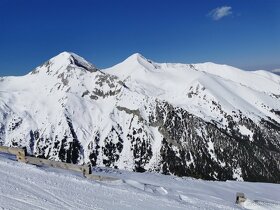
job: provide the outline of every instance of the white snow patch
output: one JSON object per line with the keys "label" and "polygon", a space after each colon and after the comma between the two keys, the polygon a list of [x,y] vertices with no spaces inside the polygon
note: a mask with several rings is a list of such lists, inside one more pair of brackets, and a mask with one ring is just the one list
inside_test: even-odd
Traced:
{"label": "white snow patch", "polygon": [[244,181],[242,177],[242,171],[240,167],[236,167],[238,168],[233,169],[233,178],[234,178],[238,181]]}
{"label": "white snow patch", "polygon": [[242,135],[244,135],[249,136],[249,140],[252,141],[253,141],[253,132],[247,128],[247,127],[243,125],[239,125],[239,130]]}
{"label": "white snow patch", "polygon": [[208,151],[211,156],[211,158],[217,162],[217,158],[215,154],[214,145],[214,144],[210,139],[207,143],[208,147]]}

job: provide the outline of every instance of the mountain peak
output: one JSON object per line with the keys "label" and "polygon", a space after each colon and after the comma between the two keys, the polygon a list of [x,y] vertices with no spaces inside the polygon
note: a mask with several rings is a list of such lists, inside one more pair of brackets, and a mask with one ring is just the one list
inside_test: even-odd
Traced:
{"label": "mountain peak", "polygon": [[128,60],[129,58],[132,59],[142,59],[146,60],[146,58],[142,55],[140,53],[136,52],[137,53],[133,53],[130,57],[129,55]]}
{"label": "mountain peak", "polygon": [[157,64],[150,60],[145,58],[144,56],[139,53],[135,53],[131,55],[123,61],[121,63],[117,64],[114,66],[105,70],[105,72],[107,72],[110,74],[112,74],[121,78],[126,78],[136,74],[136,75],[144,73],[147,71],[153,71],[158,68]]}
{"label": "mountain peak", "polygon": [[135,53],[133,54],[123,61],[122,63],[128,66],[133,66],[137,65],[138,66],[139,64],[144,67],[148,69],[154,69],[155,67],[155,63],[152,61],[146,58],[142,55],[139,53]]}
{"label": "mountain peak", "polygon": [[80,56],[72,52],[69,52],[65,51],[52,58],[49,60],[53,63],[58,63],[63,64],[67,66],[71,64],[76,66],[79,67],[83,68],[89,71],[97,70],[96,69],[91,63],[87,61],[83,58]]}
{"label": "mountain peak", "polygon": [[62,57],[66,58],[68,57],[68,58],[73,55],[77,55],[76,54],[71,52],[65,51],[62,52],[52,58],[60,58],[58,57],[64,58]]}
{"label": "mountain peak", "polygon": [[85,71],[93,72],[97,70],[97,69],[94,65],[87,61],[83,58],[76,54],[71,52],[70,52],[65,51],[53,57],[37,68],[31,72],[31,74],[35,74],[42,71],[47,73],[50,74],[52,73],[57,74],[58,72],[67,70],[72,69],[79,68]]}
{"label": "mountain peak", "polygon": [[138,63],[143,64],[141,63],[149,62],[149,60],[144,57],[144,56],[139,53],[135,53],[131,55],[126,59],[123,61],[126,63]]}

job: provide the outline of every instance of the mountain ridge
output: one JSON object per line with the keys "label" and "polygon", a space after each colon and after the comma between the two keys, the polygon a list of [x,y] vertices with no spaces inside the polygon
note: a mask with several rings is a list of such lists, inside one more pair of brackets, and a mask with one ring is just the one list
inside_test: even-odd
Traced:
{"label": "mountain ridge", "polygon": [[124,61],[108,69],[101,70],[74,53],[63,52],[36,68],[30,73],[21,77],[5,77],[0,79],[0,145],[26,147],[29,153],[39,157],[80,164],[89,163],[96,165],[136,171],[151,171],[182,176],[191,176],[207,179],[225,180],[229,179],[276,182],[280,180],[280,109],[280,77],[265,72],[246,72],[227,66],[222,66],[209,63],[203,64],[184,64],[156,63],[136,53]]}

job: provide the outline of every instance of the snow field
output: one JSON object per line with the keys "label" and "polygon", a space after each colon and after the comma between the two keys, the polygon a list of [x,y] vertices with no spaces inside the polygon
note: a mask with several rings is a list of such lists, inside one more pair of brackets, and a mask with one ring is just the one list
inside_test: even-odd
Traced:
{"label": "snow field", "polygon": [[[0,209],[164,209],[250,209],[275,210],[280,209],[280,184],[238,182],[232,181],[223,182],[205,181],[184,177],[182,178],[171,176],[149,173],[137,173],[105,168],[95,168],[94,174],[118,177],[120,180],[108,182],[101,182],[85,179],[78,173],[57,169],[28,165],[14,161],[14,157],[8,155],[0,154]],[[241,206],[235,204],[235,194],[240,191],[244,193],[249,199]]]}

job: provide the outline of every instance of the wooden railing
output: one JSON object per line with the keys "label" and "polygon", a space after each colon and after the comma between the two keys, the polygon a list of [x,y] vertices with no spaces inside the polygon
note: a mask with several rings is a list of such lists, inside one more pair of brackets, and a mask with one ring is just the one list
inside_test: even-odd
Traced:
{"label": "wooden railing", "polygon": [[89,165],[79,165],[68,163],[60,162],[46,159],[34,157],[29,156],[25,156],[25,163],[40,166],[48,166],[58,168],[75,171],[80,172],[82,172],[84,176],[91,174],[91,166]]}
{"label": "wooden railing", "polygon": [[23,162],[25,162],[25,150],[20,148],[14,148],[10,147],[0,146],[0,152],[4,153],[8,153],[14,155],[16,155],[18,161]]}
{"label": "wooden railing", "polygon": [[3,146],[0,146],[0,152],[14,155],[17,157],[17,161],[29,164],[40,166],[46,166],[64,169],[66,170],[70,170],[83,173],[84,177],[95,180],[103,181],[107,180],[108,181],[118,180],[117,178],[104,176],[97,175],[93,175],[92,172],[91,167],[88,163],[88,165],[80,165],[55,161],[46,159],[29,156],[26,153],[24,149],[20,148],[15,148]]}

